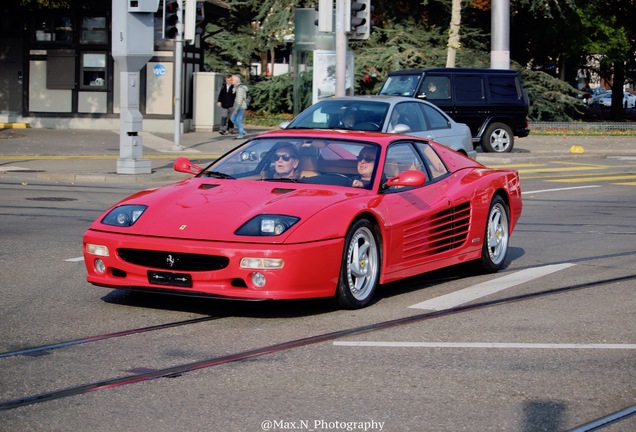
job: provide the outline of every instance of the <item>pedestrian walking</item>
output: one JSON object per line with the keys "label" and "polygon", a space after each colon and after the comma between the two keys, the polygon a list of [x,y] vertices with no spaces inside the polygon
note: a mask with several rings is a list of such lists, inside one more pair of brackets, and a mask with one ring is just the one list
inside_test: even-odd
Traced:
{"label": "pedestrian walking", "polygon": [[241,77],[238,75],[233,75],[232,78],[233,89],[235,93],[235,98],[232,110],[231,121],[238,127],[238,134],[235,138],[240,139],[244,138],[245,133],[243,125],[243,119],[245,111],[247,108],[247,93],[249,90],[247,86],[241,83]]}
{"label": "pedestrian walking", "polygon": [[225,83],[220,90],[217,99],[217,106],[221,108],[221,123],[219,131],[220,134],[224,135],[233,131],[234,125],[231,120],[232,110],[235,99],[235,94],[232,82],[232,74],[227,74],[225,78]]}

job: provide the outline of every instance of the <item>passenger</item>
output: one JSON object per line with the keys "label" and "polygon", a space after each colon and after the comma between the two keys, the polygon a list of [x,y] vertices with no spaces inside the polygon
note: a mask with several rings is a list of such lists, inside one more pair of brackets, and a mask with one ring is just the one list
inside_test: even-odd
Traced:
{"label": "passenger", "polygon": [[340,126],[345,129],[352,129],[354,126],[356,122],[356,115],[353,109],[349,109],[342,114],[341,123],[340,121]]}
{"label": "passenger", "polygon": [[369,188],[370,186],[371,178],[375,166],[376,156],[376,151],[371,147],[365,147],[360,152],[357,158],[357,168],[359,177],[353,180],[352,185],[354,187],[360,187]]}
{"label": "passenger", "polygon": [[276,149],[273,158],[275,172],[273,178],[277,179],[281,179],[285,178],[290,179],[296,179],[300,178],[299,161],[299,155],[297,149],[292,145],[290,144]]}

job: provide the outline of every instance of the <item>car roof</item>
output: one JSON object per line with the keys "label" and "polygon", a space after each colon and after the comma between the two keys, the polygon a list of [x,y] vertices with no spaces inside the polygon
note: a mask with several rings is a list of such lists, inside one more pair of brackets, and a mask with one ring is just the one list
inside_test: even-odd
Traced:
{"label": "car roof", "polygon": [[335,139],[354,140],[364,142],[373,142],[385,146],[397,140],[404,140],[428,142],[428,140],[408,135],[392,134],[377,132],[369,132],[353,130],[329,129],[285,129],[283,130],[277,130],[266,132],[257,136],[256,138],[281,138],[288,137],[294,139],[302,138],[315,139]]}
{"label": "car roof", "polygon": [[428,69],[406,69],[389,72],[388,76],[417,74],[427,73],[458,74],[477,74],[500,75],[517,75],[520,73],[515,70],[499,69],[477,68],[432,68]]}
{"label": "car roof", "polygon": [[412,102],[416,100],[426,103],[426,101],[423,101],[409,97],[402,96],[386,95],[359,95],[357,96],[349,96],[333,97],[321,100],[315,103],[334,101],[373,101],[395,103],[405,101]]}
{"label": "car roof", "polygon": [[337,101],[348,102],[352,101],[367,102],[374,102],[387,103],[393,106],[401,102],[420,103],[434,107],[438,111],[443,112],[435,105],[428,101],[416,98],[396,95],[359,95],[357,96],[352,96],[332,97],[320,100],[311,106],[314,106],[321,103],[326,103],[332,101]]}

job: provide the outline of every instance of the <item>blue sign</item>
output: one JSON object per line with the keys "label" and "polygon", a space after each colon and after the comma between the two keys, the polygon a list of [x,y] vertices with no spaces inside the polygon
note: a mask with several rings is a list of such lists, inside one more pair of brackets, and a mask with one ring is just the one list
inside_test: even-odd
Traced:
{"label": "blue sign", "polygon": [[154,75],[157,76],[161,76],[165,75],[166,71],[165,67],[161,64],[156,64],[153,68]]}

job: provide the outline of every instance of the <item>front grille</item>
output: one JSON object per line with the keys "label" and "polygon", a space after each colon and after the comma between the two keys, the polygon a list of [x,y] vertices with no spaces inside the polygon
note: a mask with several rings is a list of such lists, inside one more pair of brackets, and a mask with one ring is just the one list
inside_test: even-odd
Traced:
{"label": "front grille", "polygon": [[121,248],[116,251],[120,258],[129,263],[146,267],[178,271],[211,271],[223,269],[230,263],[227,257],[208,255],[161,251]]}

